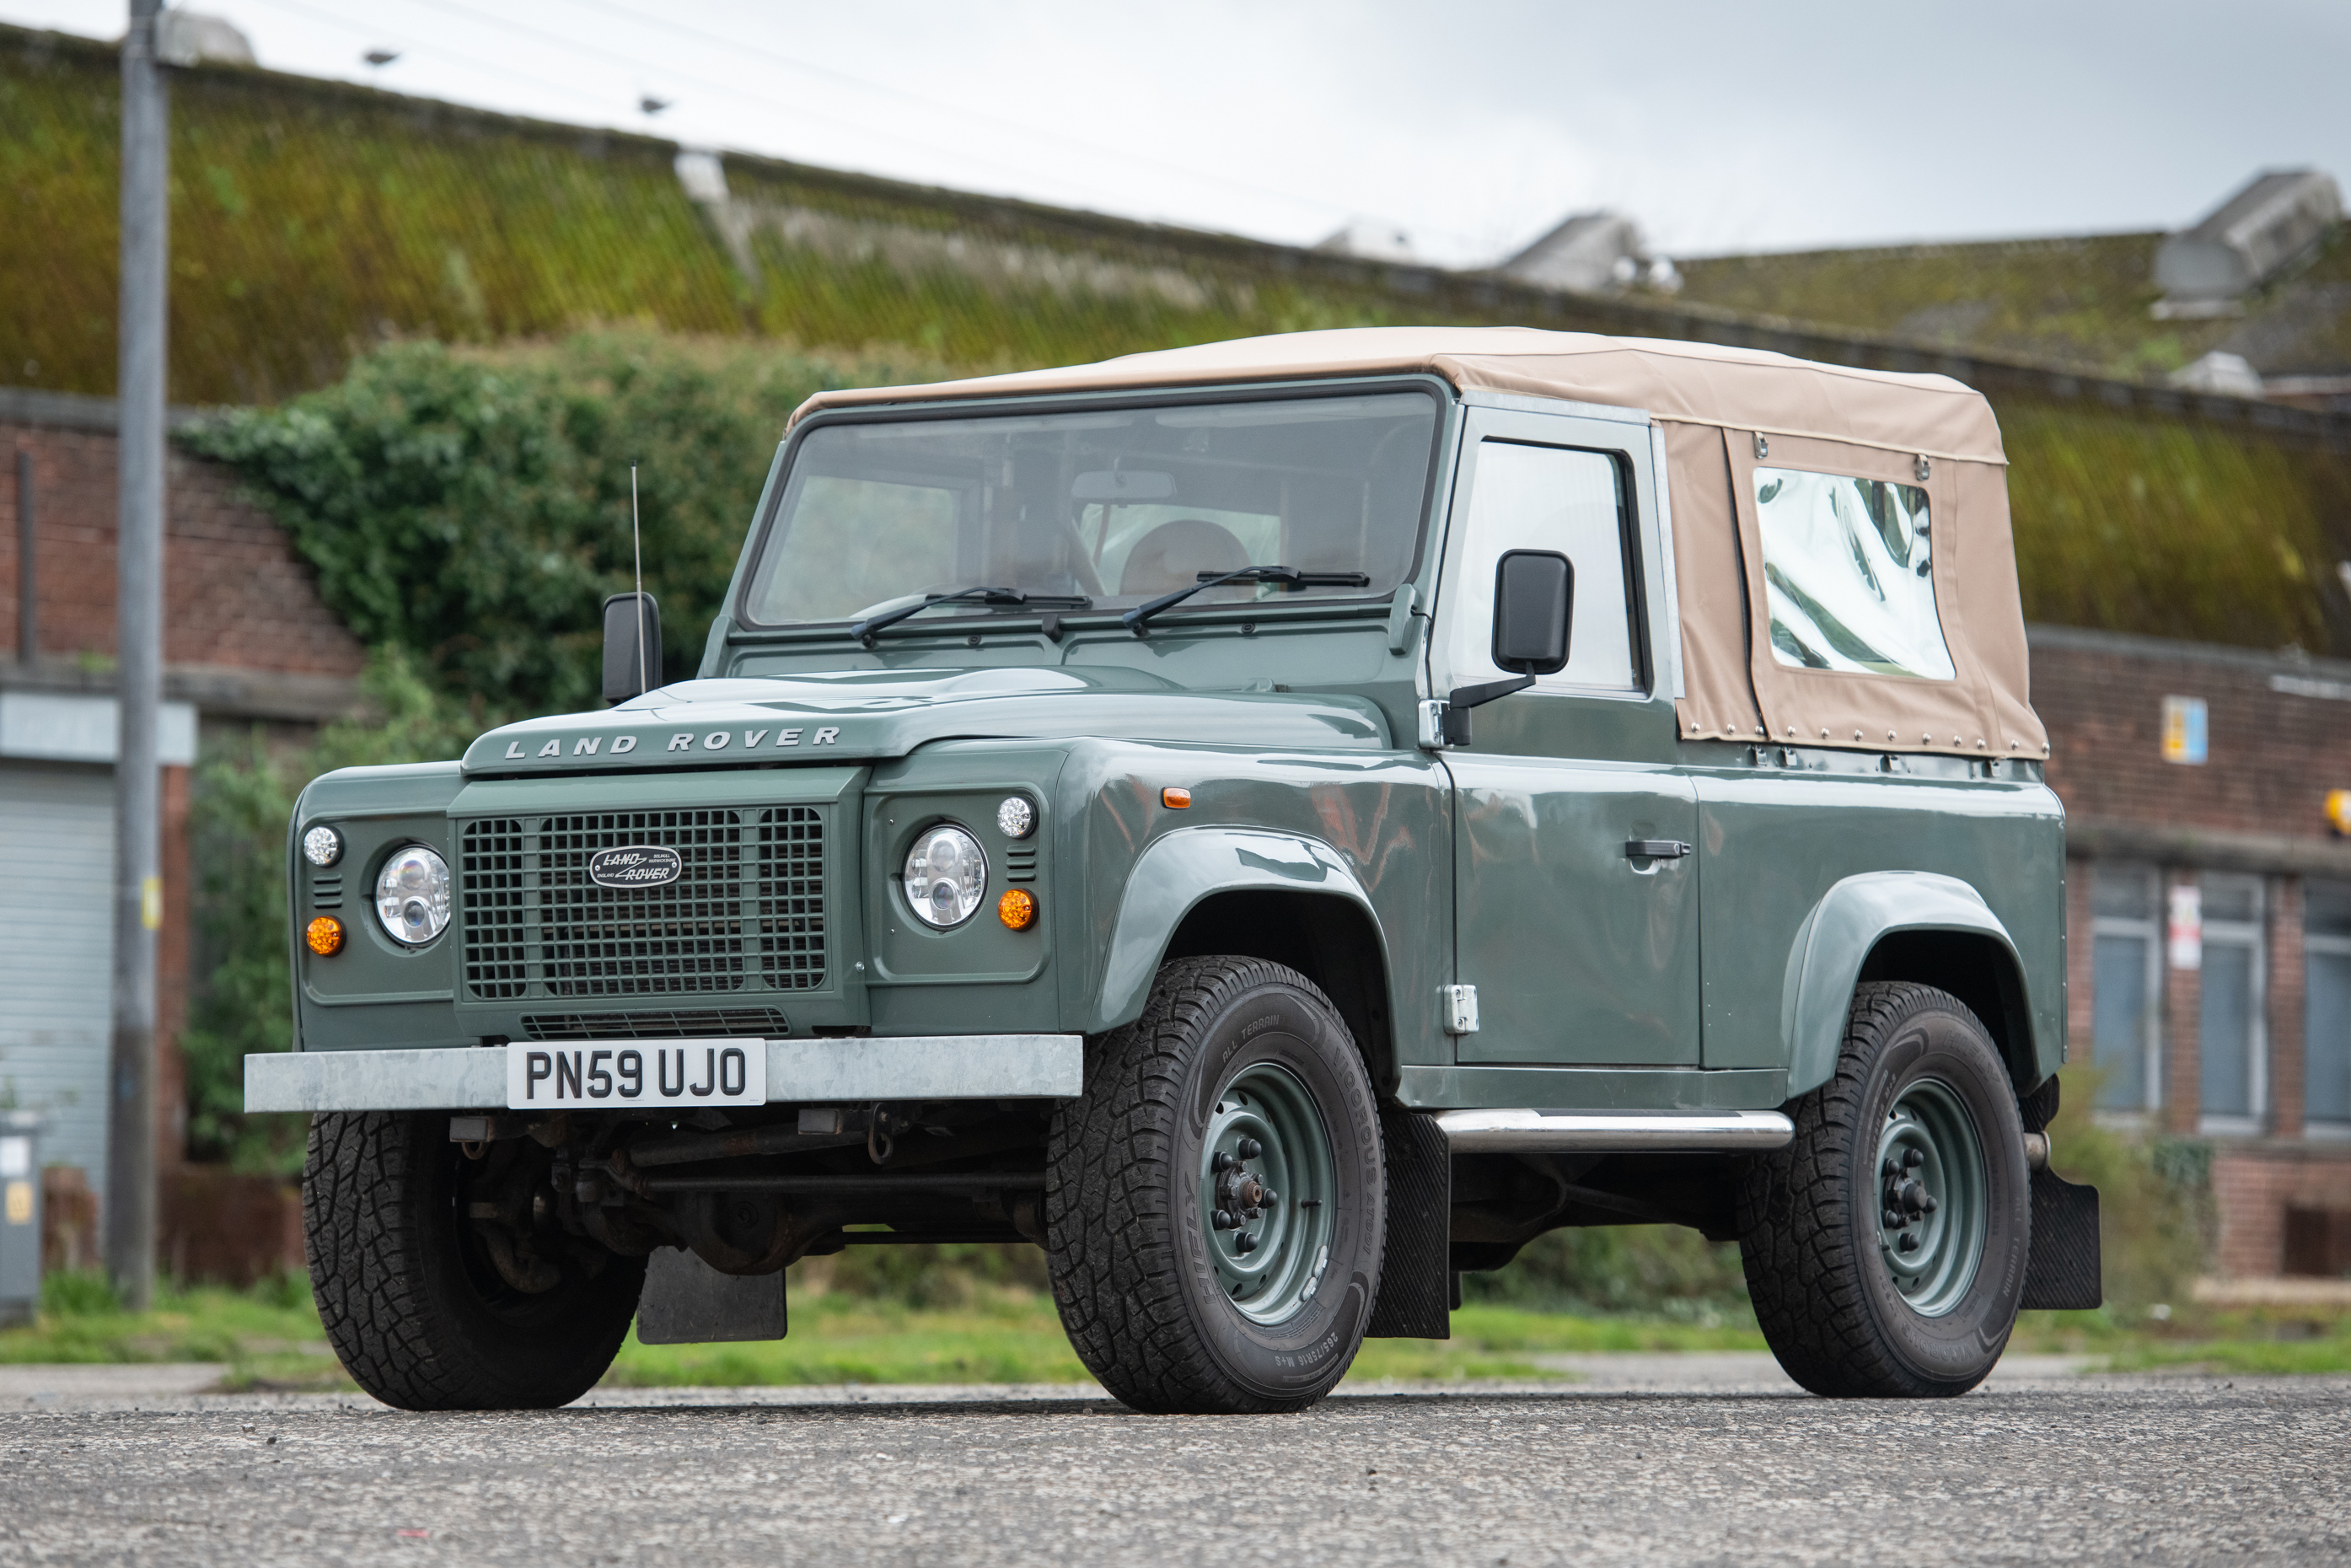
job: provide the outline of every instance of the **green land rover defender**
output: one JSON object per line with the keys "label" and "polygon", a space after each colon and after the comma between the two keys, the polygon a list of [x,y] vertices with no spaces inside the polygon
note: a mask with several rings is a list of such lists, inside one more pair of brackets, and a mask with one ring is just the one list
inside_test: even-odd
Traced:
{"label": "green land rover defender", "polygon": [[1517,329],[1307,332],[940,385],[821,393],[785,433],[695,679],[666,684],[649,598],[607,602],[604,710],[497,728],[451,763],[332,772],[303,792],[290,837],[298,1050],[247,1059],[248,1108],[314,1112],[304,1193],[312,1281],[331,1343],[364,1389],[412,1409],[554,1406],[595,1384],[631,1326],[648,1343],[780,1337],[788,1263],[848,1247],[967,1239],[1038,1244],[1074,1348],[1113,1395],[1145,1412],[1270,1412],[1309,1406],[1342,1378],[1365,1335],[1445,1337],[1461,1272],[1496,1270],[1552,1228],[1670,1222],[1740,1244],[1761,1325],[1789,1375],[1822,1395],[1956,1396],[1987,1375],[2022,1308],[2098,1303],[2096,1197],[2047,1166],[2065,1023],[2063,821],[2031,706],[1998,427],[1984,399],[1951,380],[1817,365],[1747,350]]}

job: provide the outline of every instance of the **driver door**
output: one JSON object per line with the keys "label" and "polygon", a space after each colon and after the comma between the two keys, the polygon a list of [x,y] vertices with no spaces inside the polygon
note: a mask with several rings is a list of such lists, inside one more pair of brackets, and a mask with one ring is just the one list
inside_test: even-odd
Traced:
{"label": "driver door", "polygon": [[1531,688],[1473,709],[1471,744],[1442,753],[1456,789],[1457,976],[1477,988],[1480,1027],[1456,1039],[1459,1062],[1694,1067],[1700,1060],[1696,791],[1676,765],[1672,693],[1656,679],[1667,616],[1648,425],[1638,414],[1616,421],[1478,407],[1468,414],[1431,656],[1434,691],[1506,678],[1491,659],[1494,582],[1499,559],[1510,549],[1560,551],[1574,567],[1568,665]]}

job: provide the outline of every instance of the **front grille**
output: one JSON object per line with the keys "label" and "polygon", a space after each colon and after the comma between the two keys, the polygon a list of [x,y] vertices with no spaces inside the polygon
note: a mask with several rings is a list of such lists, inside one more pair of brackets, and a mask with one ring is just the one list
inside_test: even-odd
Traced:
{"label": "front grille", "polygon": [[786,1014],[776,1009],[744,1008],[701,1009],[664,1009],[643,1011],[525,1014],[521,1021],[527,1038],[535,1042],[646,1039],[737,1037],[783,1038],[791,1032]]}
{"label": "front grille", "polygon": [[[823,984],[826,969],[823,814],[810,806],[598,812],[477,820],[459,825],[459,886],[466,992],[472,999],[586,998],[813,988]],[[680,856],[682,875],[665,887],[607,888],[589,878],[588,863],[599,851],[641,845],[665,847]]]}

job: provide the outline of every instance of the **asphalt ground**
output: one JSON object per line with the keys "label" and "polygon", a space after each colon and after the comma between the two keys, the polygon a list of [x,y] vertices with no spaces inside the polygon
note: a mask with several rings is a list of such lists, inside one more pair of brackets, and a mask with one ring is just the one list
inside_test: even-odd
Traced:
{"label": "asphalt ground", "polygon": [[1567,1357],[1578,1384],[1355,1391],[1291,1417],[1142,1417],[1085,1388],[602,1390],[562,1412],[416,1416],[350,1398],[190,1394],[195,1369],[0,1368],[0,1564],[761,1563],[2320,1563],[2351,1559],[2351,1378],[2088,1377],[2051,1358],[2013,1358],[1976,1395],[1942,1403],[1826,1402],[1796,1394],[1764,1357]]}

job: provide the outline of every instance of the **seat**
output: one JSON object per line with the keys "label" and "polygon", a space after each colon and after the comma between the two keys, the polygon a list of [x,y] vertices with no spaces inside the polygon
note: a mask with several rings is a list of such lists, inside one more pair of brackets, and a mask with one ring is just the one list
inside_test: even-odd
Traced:
{"label": "seat", "polygon": [[1230,529],[1205,519],[1186,518],[1165,522],[1144,536],[1128,554],[1121,572],[1118,594],[1127,597],[1150,597],[1196,585],[1199,572],[1228,572],[1251,564],[1246,547]]}

